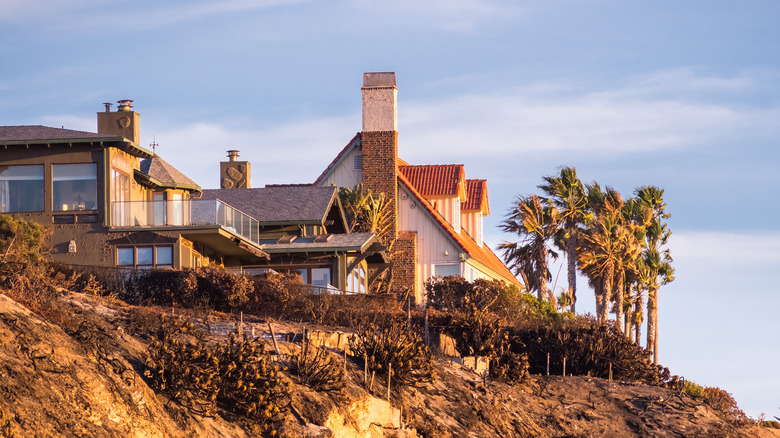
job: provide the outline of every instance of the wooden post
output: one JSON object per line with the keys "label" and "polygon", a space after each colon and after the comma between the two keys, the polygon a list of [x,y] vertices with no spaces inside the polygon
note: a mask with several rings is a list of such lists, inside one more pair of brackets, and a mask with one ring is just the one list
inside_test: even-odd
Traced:
{"label": "wooden post", "polygon": [[392,363],[388,362],[388,367],[387,386],[387,400],[389,403],[390,399],[390,387],[391,381],[392,367]]}
{"label": "wooden post", "polygon": [[[269,320],[268,324],[269,330],[271,334],[273,344],[275,351],[277,355],[280,355],[280,351],[276,340],[275,332],[273,328],[272,324]],[[254,335],[254,326],[253,328],[253,337]]]}
{"label": "wooden post", "polygon": [[407,297],[407,329],[410,330],[411,328],[411,302],[410,293]]}
{"label": "wooden post", "polygon": [[368,370],[367,353],[364,353],[364,386],[367,386],[368,380],[367,374]]}
{"label": "wooden post", "polygon": [[424,332],[425,338],[425,342],[426,346],[430,347],[430,340],[429,327],[428,312],[428,308],[426,304],[425,323]]}
{"label": "wooden post", "polygon": [[343,351],[344,361],[344,372],[346,376],[347,368],[347,352],[346,347]]}
{"label": "wooden post", "polygon": [[547,362],[546,371],[546,375],[549,376],[550,366],[550,354],[548,351],[547,356]]}
{"label": "wooden post", "polygon": [[370,393],[372,391],[373,383],[375,376],[375,371],[372,371],[371,379],[369,383],[369,387],[368,389]]}
{"label": "wooden post", "polygon": [[609,366],[609,381],[612,381],[613,375],[612,367],[612,363],[610,361]]}
{"label": "wooden post", "polygon": [[564,355],[563,362],[563,375],[565,378],[566,374],[566,358]]}
{"label": "wooden post", "polygon": [[243,334],[243,313],[241,310],[240,315],[240,319],[239,321],[238,334],[240,338]]}

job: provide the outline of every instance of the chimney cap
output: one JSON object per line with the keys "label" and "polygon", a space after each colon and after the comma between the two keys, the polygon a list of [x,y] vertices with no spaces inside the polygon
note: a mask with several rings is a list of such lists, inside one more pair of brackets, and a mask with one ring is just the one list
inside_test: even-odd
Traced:
{"label": "chimney cap", "polygon": [[131,111],[132,109],[132,104],[133,100],[128,99],[125,99],[117,101],[118,106],[117,111]]}
{"label": "chimney cap", "polygon": [[393,72],[365,72],[363,79],[363,87],[396,87],[395,73]]}
{"label": "chimney cap", "polygon": [[105,107],[105,112],[110,112],[111,107],[113,104],[109,102],[104,102],[103,104]]}
{"label": "chimney cap", "polygon": [[229,161],[237,161],[237,159],[239,155],[239,151],[237,150],[228,150],[227,153],[227,155],[229,159]]}

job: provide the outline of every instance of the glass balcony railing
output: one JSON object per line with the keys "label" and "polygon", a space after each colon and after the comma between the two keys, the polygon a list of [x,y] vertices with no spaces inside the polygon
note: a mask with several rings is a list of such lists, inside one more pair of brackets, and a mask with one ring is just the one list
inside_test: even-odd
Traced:
{"label": "glass balcony railing", "polygon": [[128,227],[135,228],[164,227],[208,225],[217,225],[259,246],[259,224],[257,220],[220,200],[156,200],[154,201],[112,201],[111,222],[111,227]]}

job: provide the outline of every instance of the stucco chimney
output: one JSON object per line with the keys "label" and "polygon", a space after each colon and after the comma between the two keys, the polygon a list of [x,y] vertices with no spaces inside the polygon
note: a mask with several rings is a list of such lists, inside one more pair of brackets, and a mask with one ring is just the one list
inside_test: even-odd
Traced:
{"label": "stucco chimney", "polygon": [[238,161],[239,150],[227,150],[228,161],[220,162],[220,188],[225,189],[250,188],[251,170],[250,162],[245,161]]}
{"label": "stucco chimney", "polygon": [[126,99],[117,101],[118,107],[116,112],[110,112],[110,103],[104,103],[106,111],[97,113],[98,133],[103,135],[121,137],[125,138],[136,144],[140,144],[140,133],[139,114],[132,110],[132,100]]}
{"label": "stucco chimney", "polygon": [[362,132],[385,131],[397,131],[397,90],[394,72],[377,72],[375,73],[364,73],[362,92]]}

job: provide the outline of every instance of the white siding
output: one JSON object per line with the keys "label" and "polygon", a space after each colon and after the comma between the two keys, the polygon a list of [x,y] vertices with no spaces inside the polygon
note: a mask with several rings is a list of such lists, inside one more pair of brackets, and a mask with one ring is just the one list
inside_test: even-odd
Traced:
{"label": "white siding", "polygon": [[477,211],[478,212],[470,212],[461,214],[462,221],[462,225],[465,230],[481,248],[483,245],[483,216],[481,212]]}
{"label": "white siding", "polygon": [[456,233],[460,233],[461,226],[460,201],[457,197],[429,197],[428,200],[433,204],[435,208],[453,228]]}
{"label": "white siding", "polygon": [[343,187],[352,188],[362,182],[362,169],[355,169],[355,156],[362,156],[362,150],[355,146],[347,155],[336,167],[319,185],[322,186],[329,186],[334,185],[338,187]]}
{"label": "white siding", "polygon": [[[454,244],[449,236],[441,229],[440,225],[431,218],[425,207],[418,205],[418,200],[411,195],[403,186],[399,185],[398,191],[399,197],[398,207],[399,231],[417,232],[418,259],[418,269],[416,295],[417,301],[421,303],[424,298],[424,284],[426,280],[434,275],[434,265],[439,264],[455,263],[460,264],[460,249]],[[463,276],[462,266],[460,270]]]}

